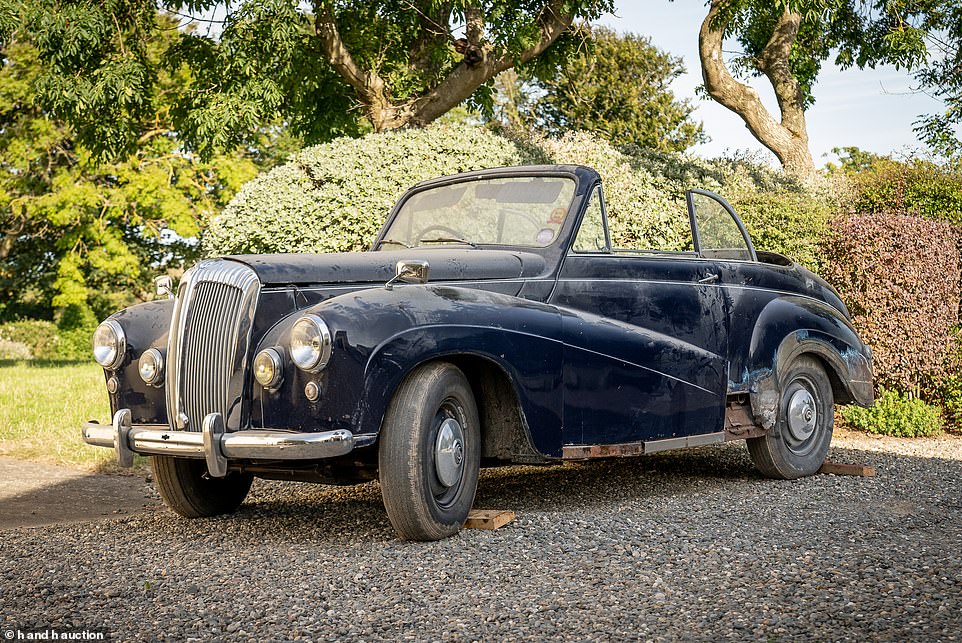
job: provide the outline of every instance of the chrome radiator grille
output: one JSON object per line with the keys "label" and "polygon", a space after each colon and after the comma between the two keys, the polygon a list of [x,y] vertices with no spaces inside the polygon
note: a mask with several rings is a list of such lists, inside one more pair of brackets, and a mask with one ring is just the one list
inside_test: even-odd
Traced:
{"label": "chrome radiator grille", "polygon": [[204,417],[213,412],[221,414],[229,431],[240,428],[246,423],[243,399],[246,380],[250,334],[259,291],[259,282],[254,272],[242,264],[225,260],[210,260],[202,262],[187,272],[182,280],[174,310],[168,346],[167,395],[168,415],[172,428],[200,431]]}

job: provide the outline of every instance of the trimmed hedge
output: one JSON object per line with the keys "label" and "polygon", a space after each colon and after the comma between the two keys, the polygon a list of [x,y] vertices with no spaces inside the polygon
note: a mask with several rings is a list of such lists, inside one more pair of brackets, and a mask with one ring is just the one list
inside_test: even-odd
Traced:
{"label": "trimmed hedge", "polygon": [[57,328],[53,322],[41,320],[23,320],[0,325],[0,343],[6,344],[3,359],[25,358],[44,359],[54,359],[59,358],[59,345],[60,341]]}
{"label": "trimmed hedge", "polygon": [[300,151],[289,162],[247,183],[221,214],[213,217],[202,243],[208,255],[250,252],[339,251],[367,249],[402,191],[419,181],[460,171],[505,165],[541,163],[581,163],[595,168],[603,177],[614,243],[627,247],[637,243],[662,243],[666,227],[687,226],[683,190],[695,186],[718,191],[737,207],[744,202],[746,223],[759,240],[758,247],[794,256],[814,267],[815,233],[823,221],[801,224],[804,234],[793,238],[781,233],[787,224],[765,210],[770,205],[779,213],[789,215],[800,205],[806,219],[822,217],[827,199],[806,189],[780,171],[743,160],[707,161],[678,154],[661,154],[635,148],[620,150],[595,135],[576,132],[555,140],[514,133],[496,133],[481,127],[444,123],[422,129],[371,134],[360,139],[344,138]]}
{"label": "trimmed hedge", "polygon": [[938,399],[939,389],[958,368],[954,329],[959,323],[960,275],[957,231],[950,224],[902,215],[861,215],[833,220],[823,247],[828,263],[823,274],[840,292],[853,317],[853,322],[862,339],[873,348],[876,386],[904,391],[919,391],[925,399]]}
{"label": "trimmed hedge", "polygon": [[43,359],[66,360],[91,360],[91,336],[98,322],[87,307],[70,306],[62,313],[59,325],[47,320],[25,320],[10,322],[0,325],[0,359]]}
{"label": "trimmed hedge", "polygon": [[345,138],[305,149],[292,156],[291,161],[246,183],[223,212],[213,217],[203,237],[203,248],[207,255],[276,252],[336,252],[368,249],[391,208],[404,191],[417,182],[443,175],[489,167],[529,163],[534,160],[515,144],[480,127],[459,127],[442,124],[421,130],[412,129],[369,135],[359,139]]}

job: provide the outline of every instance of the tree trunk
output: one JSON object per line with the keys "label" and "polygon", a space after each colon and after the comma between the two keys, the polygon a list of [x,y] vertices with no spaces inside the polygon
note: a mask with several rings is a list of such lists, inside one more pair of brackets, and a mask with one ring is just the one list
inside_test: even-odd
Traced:
{"label": "tree trunk", "polygon": [[699,52],[705,86],[712,98],[740,116],[756,139],[775,154],[785,170],[805,180],[812,178],[817,171],[810,151],[802,96],[798,83],[790,69],[789,58],[792,46],[798,34],[801,16],[786,6],[759,58],[759,66],[773,87],[779,107],[781,119],[777,121],[770,115],[754,89],[735,80],[726,66],[723,57],[723,40],[728,21],[722,17],[723,11],[728,8],[731,0],[712,0],[708,14],[702,24],[699,35]]}

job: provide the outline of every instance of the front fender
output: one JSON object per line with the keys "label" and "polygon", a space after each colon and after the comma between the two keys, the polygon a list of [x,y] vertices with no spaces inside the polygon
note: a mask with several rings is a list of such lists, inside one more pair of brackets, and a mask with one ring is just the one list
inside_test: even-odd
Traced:
{"label": "front fender", "polygon": [[[482,322],[460,323],[452,319],[448,324],[413,328],[391,338],[371,357],[365,375],[364,395],[358,410],[357,425],[364,434],[378,432],[393,393],[407,375],[420,365],[433,360],[469,356],[480,358],[494,364],[508,377],[521,409],[522,419],[527,428],[534,447],[544,455],[561,456],[562,365],[562,345],[558,340],[515,328],[493,327]],[[512,318],[515,311],[507,310],[503,318]]]}
{"label": "front fender", "polygon": [[777,419],[780,394],[784,383],[781,378],[793,361],[802,354],[812,354],[825,362],[837,401],[842,403],[853,402],[863,406],[871,406],[874,398],[871,359],[871,349],[859,339],[854,329],[838,310],[822,302],[804,297],[786,296],[769,302],[758,317],[752,336],[746,376],[749,382],[750,399],[754,415],[763,427],[770,429],[774,427]]}
{"label": "front fender", "polygon": [[[496,293],[455,287],[428,287],[418,294],[419,313],[410,326],[385,338],[370,354],[364,369],[364,393],[358,405],[355,424],[362,433],[377,433],[395,390],[409,373],[420,365],[433,360],[469,356],[478,357],[495,365],[506,375],[513,388],[534,447],[544,455],[560,455],[560,446],[563,346],[561,342],[561,315],[554,307]],[[431,320],[423,324],[425,315]]]}
{"label": "front fender", "polygon": [[111,414],[122,408],[130,409],[134,423],[167,424],[167,415],[165,391],[163,387],[150,386],[144,383],[139,374],[138,363],[141,355],[149,348],[157,348],[166,353],[174,300],[166,299],[141,303],[117,312],[109,317],[119,323],[123,329],[127,340],[127,349],[124,361],[115,373],[119,386],[116,394],[110,394]]}
{"label": "front fender", "polygon": [[[542,453],[560,455],[562,372],[561,313],[552,306],[497,293],[462,287],[403,285],[390,290],[375,288],[339,295],[288,317],[267,334],[263,345],[287,345],[290,326],[301,314],[314,313],[324,319],[332,331],[334,343],[331,362],[321,373],[312,376],[293,369],[282,390],[261,396],[264,425],[310,430],[348,428],[356,434],[372,435],[379,432],[383,418],[397,385],[417,366],[435,359],[472,355],[497,365],[510,379],[535,446]],[[311,377],[317,382],[322,394],[317,403],[308,403],[301,392]]]}

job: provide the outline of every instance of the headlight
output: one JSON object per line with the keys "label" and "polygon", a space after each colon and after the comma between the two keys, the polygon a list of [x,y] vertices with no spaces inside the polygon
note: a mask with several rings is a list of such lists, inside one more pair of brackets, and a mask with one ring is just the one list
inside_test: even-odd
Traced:
{"label": "headlight", "polygon": [[330,360],[332,349],[332,340],[330,330],[324,321],[317,316],[309,314],[302,317],[296,321],[291,331],[290,346],[291,359],[297,367],[305,371],[316,372],[324,368]]}
{"label": "headlight", "polygon": [[119,323],[114,320],[107,320],[99,325],[93,334],[92,343],[94,358],[103,368],[114,369],[123,361],[126,349],[126,338],[123,330]]}
{"label": "headlight", "polygon": [[264,388],[273,389],[279,386],[283,378],[283,363],[280,355],[278,351],[272,348],[268,348],[259,352],[255,358],[253,365],[255,378]]}
{"label": "headlight", "polygon": [[141,355],[138,365],[140,375],[143,381],[149,385],[155,386],[160,384],[163,380],[163,375],[164,359],[162,353],[157,348],[150,348]]}

